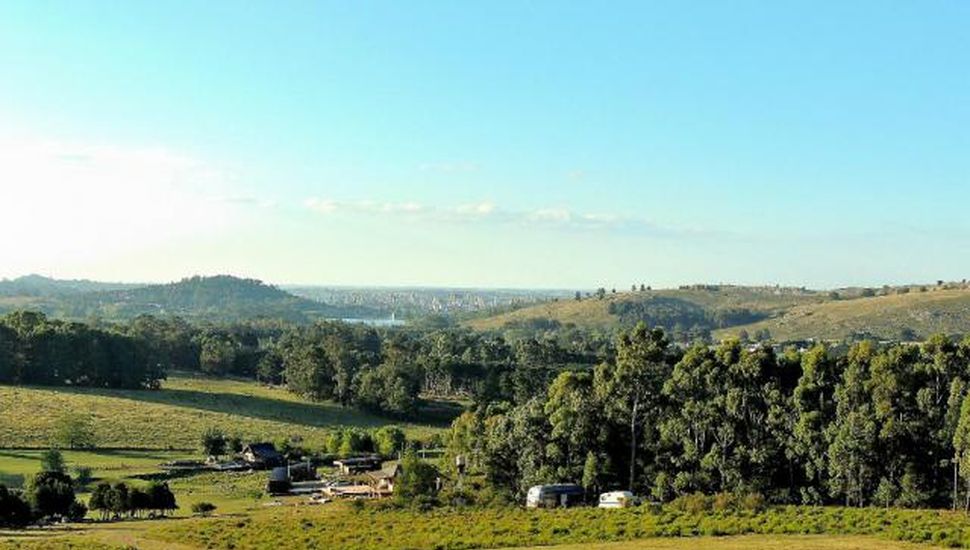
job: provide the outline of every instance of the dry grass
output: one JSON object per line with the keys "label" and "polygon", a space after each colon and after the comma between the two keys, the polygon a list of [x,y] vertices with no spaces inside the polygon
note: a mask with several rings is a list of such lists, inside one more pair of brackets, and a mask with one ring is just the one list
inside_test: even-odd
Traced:
{"label": "dry grass", "polygon": [[488,330],[499,329],[511,322],[521,322],[536,319],[552,319],[564,324],[571,323],[584,328],[607,330],[617,328],[619,321],[616,316],[608,313],[609,303],[640,300],[648,296],[681,299],[710,310],[722,308],[743,308],[775,315],[800,305],[815,304],[829,300],[825,293],[795,293],[765,289],[756,289],[740,287],[725,287],[718,291],[700,290],[661,289],[645,293],[628,291],[608,294],[604,299],[586,298],[580,301],[565,299],[554,302],[547,302],[489,317],[469,320],[466,325],[477,330]]}
{"label": "dry grass", "polygon": [[852,334],[865,332],[879,338],[896,339],[901,338],[903,329],[910,328],[921,338],[940,332],[949,334],[960,333],[970,333],[970,290],[954,289],[923,292],[913,291],[909,293],[798,306],[791,309],[779,317],[756,323],[722,330],[715,333],[716,337],[735,335],[743,328],[750,334],[767,327],[775,341],[801,340],[810,338],[823,339],[840,339]]}

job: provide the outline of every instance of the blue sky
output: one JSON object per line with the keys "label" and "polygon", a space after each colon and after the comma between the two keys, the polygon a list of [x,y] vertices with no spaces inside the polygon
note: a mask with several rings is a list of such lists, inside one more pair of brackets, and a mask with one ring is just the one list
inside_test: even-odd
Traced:
{"label": "blue sky", "polygon": [[36,272],[64,277],[164,281],[195,273],[237,273],[280,283],[578,287],[724,282],[824,287],[966,278],[970,270],[970,16],[970,2],[931,2],[307,2],[3,2],[0,8],[0,230],[18,238],[0,240],[0,277]]}

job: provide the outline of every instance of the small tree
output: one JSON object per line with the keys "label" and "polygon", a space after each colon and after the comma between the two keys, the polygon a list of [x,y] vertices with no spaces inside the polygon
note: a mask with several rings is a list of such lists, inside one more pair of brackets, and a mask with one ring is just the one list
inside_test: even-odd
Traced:
{"label": "small tree", "polygon": [[92,470],[89,466],[77,465],[72,468],[76,485],[81,488],[85,487],[92,482]]}
{"label": "small tree", "polygon": [[402,429],[396,426],[384,426],[374,432],[373,437],[375,448],[378,453],[387,457],[392,457],[404,449],[406,442],[406,437]]}
{"label": "small tree", "polygon": [[587,454],[584,464],[582,480],[582,484],[587,493],[594,493],[598,490],[600,472],[599,461],[595,453],[591,451],[587,453]]}
{"label": "small tree", "polygon": [[404,504],[433,502],[437,486],[438,470],[432,465],[421,461],[413,450],[407,450],[400,464],[401,472],[395,485],[394,492],[395,499]]}
{"label": "small tree", "polygon": [[226,454],[227,442],[225,434],[219,428],[213,427],[209,427],[201,434],[201,442],[203,453],[207,456],[221,457]]}
{"label": "small tree", "polygon": [[33,519],[30,505],[23,497],[21,493],[10,490],[5,485],[0,485],[0,527],[11,528],[22,528],[29,524]]}
{"label": "small tree", "polygon": [[129,514],[137,518],[139,514],[152,508],[152,503],[150,495],[145,490],[133,487],[129,495]]}
{"label": "small tree", "polygon": [[96,446],[96,438],[93,423],[90,416],[75,413],[71,413],[61,417],[57,422],[54,429],[53,443],[57,446],[69,449],[89,449]]}
{"label": "small tree", "polygon": [[129,489],[125,483],[118,483],[113,487],[108,496],[108,508],[115,516],[122,516],[130,510],[129,495]]}
{"label": "small tree", "polygon": [[70,517],[69,511],[75,500],[74,484],[70,477],[62,472],[46,471],[37,474],[28,481],[26,489],[27,498],[37,517],[63,516]]}
{"label": "small tree", "polygon": [[157,482],[150,485],[147,491],[151,502],[150,508],[157,511],[163,516],[168,512],[178,508],[175,497],[167,484]]}
{"label": "small tree", "polygon": [[49,472],[64,473],[65,469],[65,462],[62,453],[56,449],[50,449],[41,454],[41,472]]}
{"label": "small tree", "polygon": [[106,481],[98,484],[92,492],[89,501],[89,505],[90,509],[99,512],[102,520],[106,520],[111,510],[111,496],[112,488]]}

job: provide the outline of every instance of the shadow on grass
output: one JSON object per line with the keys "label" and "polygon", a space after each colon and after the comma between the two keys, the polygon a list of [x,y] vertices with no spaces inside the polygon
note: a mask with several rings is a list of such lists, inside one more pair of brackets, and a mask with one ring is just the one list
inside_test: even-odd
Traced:
{"label": "shadow on grass", "polygon": [[[208,392],[184,389],[130,390],[72,387],[44,387],[45,390],[78,395],[92,395],[189,408],[262,420],[275,421],[309,427],[323,428],[337,426],[353,426],[367,428],[383,426],[396,420],[375,415],[353,407],[345,407],[332,402],[308,403],[226,392]],[[458,403],[443,401],[431,401],[423,404],[415,419],[401,421],[446,428],[454,418],[461,413],[462,407]]]}

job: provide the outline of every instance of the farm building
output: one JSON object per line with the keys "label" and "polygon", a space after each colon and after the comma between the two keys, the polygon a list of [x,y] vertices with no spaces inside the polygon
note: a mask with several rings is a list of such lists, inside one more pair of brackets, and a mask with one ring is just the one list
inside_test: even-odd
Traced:
{"label": "farm building", "polygon": [[348,475],[377,470],[381,468],[382,463],[379,457],[375,456],[361,457],[348,458],[334,461],[334,465],[338,468],[341,474]]}
{"label": "farm building", "polygon": [[401,467],[399,463],[395,462],[386,465],[379,470],[368,472],[371,486],[377,495],[389,494],[393,492],[395,482],[399,477],[401,473]]}
{"label": "farm building", "polygon": [[272,443],[254,443],[246,445],[240,455],[242,459],[248,463],[254,468],[260,468],[264,469],[273,468],[285,465],[284,457],[278,452]]}

